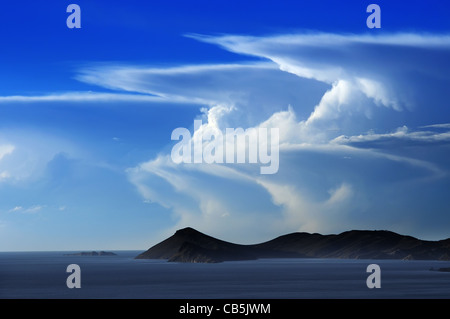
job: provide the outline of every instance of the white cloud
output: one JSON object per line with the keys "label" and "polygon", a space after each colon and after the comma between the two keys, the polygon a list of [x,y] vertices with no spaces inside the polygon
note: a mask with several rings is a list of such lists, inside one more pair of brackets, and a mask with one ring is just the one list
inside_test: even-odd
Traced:
{"label": "white cloud", "polygon": [[0,181],[9,179],[11,176],[9,172],[7,171],[2,171],[0,174]]}
{"label": "white cloud", "polygon": [[329,191],[330,195],[330,197],[325,203],[325,205],[330,206],[336,205],[345,201],[347,201],[352,198],[353,192],[354,192],[350,184],[345,183],[343,183],[338,187]]}
{"label": "white cloud", "polygon": [[[339,81],[350,83],[354,90],[359,90],[378,104],[399,110],[403,107],[409,108],[413,106],[416,97],[424,91],[423,86],[430,75],[436,80],[449,81],[448,71],[449,64],[444,61],[450,49],[450,35],[435,35],[403,33],[387,35],[368,35],[316,33],[304,33],[262,37],[240,36],[211,36],[191,35],[198,40],[218,45],[228,50],[240,54],[246,54],[268,59],[278,64],[280,69],[303,77],[315,79],[332,85]],[[422,53],[426,50],[427,58]]]}
{"label": "white cloud", "polygon": [[[286,179],[275,177],[262,177],[248,164],[236,166],[223,164],[174,164],[169,155],[160,155],[155,159],[144,163],[128,171],[131,182],[135,184],[145,200],[157,203],[173,212],[177,218],[177,227],[193,226],[224,233],[232,227],[234,231],[248,229],[256,218],[270,227],[270,236],[284,231],[331,231],[342,225],[339,221],[349,209],[354,192],[351,184],[341,182],[329,190],[329,196],[322,200],[313,200],[304,195],[298,186],[303,184],[302,181],[291,180],[290,176]],[[303,126],[297,121],[294,111],[290,108],[286,111],[275,113],[268,119],[257,125],[267,127],[280,127],[281,143],[288,145],[298,145],[299,138],[295,131]],[[207,122],[203,124],[202,131],[219,129],[221,117],[229,115],[234,109],[221,106],[217,106],[205,111]],[[258,212],[255,203],[266,201],[265,209],[273,213]],[[246,194],[236,206],[236,192]],[[299,170],[294,166],[284,167],[285,170],[294,169]],[[259,236],[264,236],[255,231],[254,236]],[[347,146],[339,146],[341,150]],[[330,225],[329,220],[335,220]],[[240,220],[238,225],[235,219]]]}
{"label": "white cloud", "polygon": [[435,124],[423,126],[420,127],[422,128],[437,128],[450,129],[450,123],[443,123],[439,124]]}
{"label": "white cloud", "polygon": [[325,93],[320,102],[315,108],[308,119],[305,123],[307,125],[319,120],[323,120],[327,121],[336,119],[340,114],[340,113],[345,107],[349,107],[354,100],[354,89],[351,84],[347,81],[343,80],[338,80],[333,86],[330,90]]}
{"label": "white cloud", "polygon": [[10,154],[14,151],[15,147],[14,146],[9,144],[4,144],[6,145],[0,145],[0,160],[5,156]]}
{"label": "white cloud", "polygon": [[[391,189],[391,181],[433,181],[446,176],[447,165],[426,154],[406,150],[405,141],[431,146],[449,142],[449,132],[434,129],[448,129],[448,124],[435,124],[448,120],[434,117],[424,105],[437,108],[450,98],[448,91],[435,91],[450,81],[449,36],[406,34],[372,36],[368,35],[309,34],[260,37],[236,36],[209,37],[193,35],[195,39],[213,44],[235,53],[263,58],[265,62],[195,65],[182,65],[166,67],[109,65],[86,67],[78,73],[77,80],[114,91],[109,93],[89,92],[70,92],[37,96],[0,96],[0,103],[25,102],[163,102],[193,104],[202,107],[203,126],[192,135],[195,140],[201,133],[240,127],[251,130],[263,127],[280,128],[280,172],[273,176],[261,176],[258,169],[251,165],[203,164],[173,164],[167,151],[128,170],[129,179],[136,187],[146,202],[157,203],[173,213],[176,227],[193,226],[224,234],[257,233],[261,236],[270,229],[271,235],[290,230],[329,232],[346,229],[357,224],[354,218],[361,206],[371,212],[378,208],[378,200],[363,201],[381,196],[383,189]],[[22,171],[36,171],[54,155],[54,151],[46,152],[43,160],[33,161],[34,156],[24,156],[24,146],[17,142],[17,152],[23,161],[1,163],[0,168],[8,178],[21,176]],[[419,129],[411,130],[406,119],[415,110],[414,117],[427,119]],[[38,205],[23,210],[39,211],[43,208]],[[375,128],[381,133],[364,133]]]}
{"label": "white cloud", "polygon": [[352,209],[352,199],[354,192],[351,185],[344,183],[329,191],[329,197],[321,201],[308,198],[295,185],[282,184],[259,180],[258,182],[269,192],[275,204],[284,207],[281,214],[283,215],[273,221],[279,231],[295,231],[318,232],[324,232],[328,233],[338,231],[346,230],[347,215]]}
{"label": "white cloud", "polygon": [[[0,96],[0,103],[25,103],[48,102],[120,102],[165,102],[165,99],[157,96],[138,94],[109,93],[91,92],[67,92],[65,93],[57,93],[44,95],[26,96],[22,95],[6,96]],[[180,103],[185,101],[179,100],[175,101]]]}
{"label": "white cloud", "polygon": [[[403,147],[391,148],[381,144],[374,148],[376,142],[387,141],[435,143],[448,141],[448,132],[434,132],[430,130],[411,130],[402,125],[391,132],[363,133],[384,122],[378,111],[386,112],[389,116],[412,111],[420,97],[435,96],[423,79],[428,76],[437,81],[449,81],[448,76],[442,73],[448,64],[437,67],[433,61],[423,60],[423,50],[437,59],[450,50],[450,37],[404,34],[386,36],[317,34],[266,37],[229,36],[217,37],[192,36],[196,39],[215,44],[235,53],[260,57],[274,62],[224,66],[211,65],[170,68],[164,71],[151,68],[119,69],[123,77],[111,76],[117,69],[93,69],[88,72],[90,77],[81,80],[112,88],[156,94],[167,97],[184,96],[210,102],[203,112],[202,132],[233,127],[252,129],[259,127],[278,127],[280,131],[280,172],[273,176],[261,176],[248,165],[187,164],[175,165],[168,155],[163,154],[128,171],[130,178],[146,200],[162,205],[173,212],[179,227],[190,225],[223,234],[239,230],[245,233],[255,232],[254,221],[258,219],[258,226],[272,230],[271,235],[286,231],[306,231],[333,232],[361,226],[360,213],[371,213],[371,228],[381,224],[392,217],[383,216],[378,225],[377,216],[381,198],[385,189],[395,190],[396,194],[401,193],[401,186],[435,182],[447,176],[446,168],[427,155],[404,151]],[[407,213],[409,205],[406,201],[401,212],[391,208],[384,208],[393,216],[402,216]],[[446,124],[431,124],[421,128],[448,128]],[[301,101],[310,91],[315,93],[315,100]],[[280,81],[284,84],[270,90],[267,83]],[[386,228],[400,226],[392,220]],[[259,202],[265,202],[265,210],[257,206]],[[390,177],[383,179],[386,168]],[[286,96],[296,96],[291,101]],[[241,191],[246,197],[239,197]]]}
{"label": "white cloud", "polygon": [[15,206],[15,207],[9,210],[9,212],[15,212],[23,210],[23,207],[21,206]]}
{"label": "white cloud", "polygon": [[[406,126],[398,127],[393,133],[378,133],[370,132],[366,134],[362,134],[355,136],[339,136],[332,140],[331,143],[344,144],[356,145],[359,143],[372,143],[368,145],[375,146],[375,142],[383,142],[385,143],[399,141],[407,141],[417,143],[425,143],[429,145],[431,143],[450,143],[450,131],[442,132],[437,133],[433,131],[419,130],[412,131]],[[450,129],[449,124],[436,124],[434,125],[428,125],[420,128],[435,128]]]}
{"label": "white cloud", "polygon": [[86,156],[86,152],[75,146],[73,142],[67,140],[44,132],[32,129],[4,129],[0,131],[0,141],[6,141],[3,147],[0,145],[0,181],[11,184],[22,183],[28,183],[42,178],[45,173],[48,164],[58,153],[65,153],[74,156]]}
{"label": "white cloud", "polygon": [[[10,154],[15,150],[15,146],[14,146],[10,144],[3,144],[5,145],[0,145],[0,161],[6,156]],[[2,170],[0,173],[0,182],[7,180],[12,176],[8,170]],[[1,164],[0,166],[1,168]]]}
{"label": "white cloud", "polygon": [[33,214],[37,213],[47,206],[43,205],[33,205],[26,208],[25,208],[21,206],[16,206],[8,211],[8,212],[12,213],[16,213],[16,212],[20,213],[29,214]]}
{"label": "white cloud", "polygon": [[45,206],[41,205],[34,205],[28,208],[23,210],[24,214],[25,213],[33,214],[38,212],[42,210]]}
{"label": "white cloud", "polygon": [[379,82],[372,79],[362,78],[356,78],[356,84],[359,90],[363,93],[368,97],[373,99],[377,105],[383,105],[388,107],[392,107],[395,111],[401,111],[402,109],[398,100],[394,96],[396,95],[391,94],[386,86]]}

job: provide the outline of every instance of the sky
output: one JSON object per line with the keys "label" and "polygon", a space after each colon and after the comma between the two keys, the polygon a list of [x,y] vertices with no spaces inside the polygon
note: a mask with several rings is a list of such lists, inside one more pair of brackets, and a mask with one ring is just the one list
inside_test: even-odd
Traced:
{"label": "sky", "polygon": [[[440,1],[311,1],[81,1],[14,1],[0,6],[0,251],[91,250],[147,249],[182,227],[192,227],[213,236],[236,243],[257,243],[294,231],[328,234],[355,229],[385,229],[431,241],[450,237],[450,30],[450,5]],[[175,163],[171,155],[176,141],[171,138],[176,127],[189,130],[193,144],[206,132],[225,132],[227,128],[241,128],[255,133],[261,128],[279,129],[279,167],[275,174],[260,174],[260,163]],[[373,2],[380,6],[381,28],[368,28],[366,7]],[[67,8],[70,3],[79,4],[81,28],[67,28]],[[194,126],[194,120],[201,120],[201,127]]]}

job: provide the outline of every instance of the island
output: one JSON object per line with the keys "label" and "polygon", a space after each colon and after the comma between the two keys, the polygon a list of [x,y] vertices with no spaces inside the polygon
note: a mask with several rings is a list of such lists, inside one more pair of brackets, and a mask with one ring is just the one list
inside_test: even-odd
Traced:
{"label": "island", "polygon": [[99,252],[94,251],[91,251],[87,252],[82,252],[76,253],[64,254],[64,256],[115,256],[118,255],[112,252],[99,251]]}
{"label": "island", "polygon": [[265,258],[329,258],[352,259],[392,259],[415,260],[450,260],[450,239],[435,241],[427,241],[385,230],[352,230],[338,234],[324,235],[316,233],[299,232],[287,234],[259,244],[245,245],[228,242],[210,236],[189,227],[176,231],[174,235],[151,247],[134,258],[139,259],[165,259],[169,262],[210,263],[215,263],[227,261],[250,260]]}

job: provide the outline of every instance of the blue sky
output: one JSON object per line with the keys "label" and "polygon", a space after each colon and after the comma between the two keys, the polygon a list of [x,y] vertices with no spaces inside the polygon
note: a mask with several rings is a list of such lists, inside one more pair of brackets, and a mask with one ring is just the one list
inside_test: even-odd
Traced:
{"label": "blue sky", "polygon": [[[2,5],[0,12],[0,220],[0,251],[27,250],[145,249],[182,227],[189,226],[233,242],[254,243],[293,231],[335,233],[351,229],[387,229],[427,239],[450,238],[450,164],[450,113],[449,109],[450,59],[450,7],[442,1],[310,1],[90,1],[76,1],[81,9],[81,29],[66,28],[66,7],[72,2],[50,1],[43,3],[18,1]],[[280,128],[280,167],[276,175],[261,175],[255,165],[211,164],[174,165],[170,158],[172,131],[179,126],[193,130],[193,119],[202,119],[206,129],[274,127]],[[373,2],[381,6],[381,29],[366,28],[366,6]]]}

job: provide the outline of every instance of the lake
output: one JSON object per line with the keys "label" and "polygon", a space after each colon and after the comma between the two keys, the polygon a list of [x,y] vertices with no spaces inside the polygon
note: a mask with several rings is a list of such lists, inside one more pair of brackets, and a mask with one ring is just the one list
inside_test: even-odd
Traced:
{"label": "lake", "polygon": [[[264,259],[252,261],[240,261],[209,264],[171,263],[161,260],[137,260],[133,258],[142,251],[114,251],[118,256],[64,256],[67,252],[0,252],[0,298],[22,298],[43,299],[54,298],[149,299],[265,299],[342,298],[346,299],[361,298],[429,298],[438,299],[450,297],[450,273],[430,271],[430,268],[450,267],[450,262],[436,261],[366,260],[319,259]],[[69,264],[78,264],[81,270],[81,288],[68,289],[66,280],[70,274],[65,271]],[[381,288],[368,289],[366,279],[371,274],[366,272],[367,265],[377,263],[381,270]]]}

